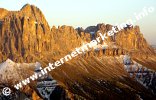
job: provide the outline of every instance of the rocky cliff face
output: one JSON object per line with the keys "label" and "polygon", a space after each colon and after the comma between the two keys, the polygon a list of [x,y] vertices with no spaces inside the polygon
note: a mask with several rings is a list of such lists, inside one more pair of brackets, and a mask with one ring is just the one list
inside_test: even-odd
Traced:
{"label": "rocky cliff face", "polygon": [[53,27],[52,26],[51,33],[53,36],[54,41],[55,41],[54,45],[56,46],[52,47],[56,50],[54,51],[58,51],[62,52],[61,51],[65,53],[67,53],[73,49],[80,46],[82,41],[80,37],[77,32],[73,27],[64,25],[65,26],[57,27],[59,28]]}
{"label": "rocky cliff face", "polygon": [[39,9],[34,6],[28,5],[27,3],[20,11],[14,12],[9,12],[5,17],[1,18],[0,32],[0,51],[1,57],[0,55],[1,60],[3,60],[7,58],[10,58],[14,60],[15,61],[22,61],[24,60],[29,61],[33,59],[30,55],[30,54],[34,54],[38,52],[50,50],[52,47],[52,35],[50,35],[50,28],[44,17],[44,16]]}
{"label": "rocky cliff face", "polygon": [[44,16],[40,10],[36,7],[32,5],[27,4],[19,11],[12,11],[8,12],[7,10],[3,9],[0,10],[2,14],[0,17],[0,61],[3,61],[9,58],[15,61],[25,62],[36,61],[35,57],[41,58],[43,57],[42,53],[45,52],[53,52],[53,48],[57,53],[58,49],[66,53],[75,48],[76,47],[80,46],[81,42],[80,36],[78,35],[76,30],[73,27],[69,26],[62,26],[57,28],[53,27],[51,30]]}
{"label": "rocky cliff face", "polygon": [[[56,55],[67,54],[73,49],[80,46],[82,43],[90,41],[98,36],[97,32],[105,33],[111,30],[112,25],[106,24],[99,24],[96,26],[92,26],[88,27],[84,30],[79,28],[79,29],[75,30],[73,27],[69,26],[61,26],[57,28],[55,27],[50,28],[44,16],[40,10],[36,7],[32,5],[27,4],[19,11],[8,11],[4,9],[0,9],[1,14],[0,19],[0,61],[4,61],[8,58],[12,59],[13,61],[22,62],[30,62],[35,61],[40,59],[41,60],[46,58],[46,54],[52,54],[52,56]],[[148,52],[149,53],[153,52],[140,32],[139,27],[136,27],[128,29],[124,29],[116,34],[114,37],[109,37],[105,42],[111,45],[108,46],[116,45],[118,48],[115,52],[120,55],[123,51],[133,51],[133,50],[137,51],[141,50],[147,53]],[[108,48],[107,51],[110,52],[114,52],[114,48]]]}
{"label": "rocky cliff face", "polygon": [[[143,36],[143,35],[140,31],[139,26],[134,26],[130,27],[128,26],[123,29],[119,31],[119,32],[112,36],[108,36],[108,34],[106,34],[107,37],[109,37],[100,43],[103,44],[104,42],[107,43],[108,47],[109,48],[103,49],[97,52],[104,54],[104,55],[113,56],[120,55],[128,53],[135,56],[137,55],[138,56],[147,55],[151,56],[151,55],[155,54],[153,49],[147,42]],[[99,24],[96,26],[91,26],[86,28],[84,32],[88,32],[92,34],[92,39],[99,37],[99,33],[105,34],[106,33],[112,29],[112,25],[106,24],[106,25],[102,23],[103,24]]]}
{"label": "rocky cliff face", "polygon": [[9,12],[10,11],[5,10],[7,9],[1,8],[0,7],[1,16],[0,14],[0,19],[4,18]]}

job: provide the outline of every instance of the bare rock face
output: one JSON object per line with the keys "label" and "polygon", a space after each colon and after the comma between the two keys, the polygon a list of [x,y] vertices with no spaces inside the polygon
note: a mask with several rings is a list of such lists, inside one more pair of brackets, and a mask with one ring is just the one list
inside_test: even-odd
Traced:
{"label": "bare rock face", "polygon": [[[111,36],[108,36],[107,32],[111,30],[112,29],[112,25],[106,24],[107,25],[103,24],[98,24],[97,27],[96,31],[95,29],[94,31],[96,35],[94,36],[99,37],[99,34],[98,33],[106,34],[107,37],[109,37],[102,42],[104,42],[108,44],[108,48],[107,48],[106,52],[112,52],[114,56],[114,54],[116,54],[120,55],[121,54],[125,54],[127,52],[135,53],[136,52],[141,52],[145,54],[145,53],[148,54],[154,54],[154,50],[151,47],[147,42],[143,36],[143,35],[140,31],[140,30],[139,26],[129,27],[128,26],[121,30],[117,33]],[[91,31],[93,31],[92,29]]]}
{"label": "bare rock face", "polygon": [[72,49],[76,49],[75,48],[80,46],[82,43],[82,41],[79,34],[78,33],[73,27],[64,25],[65,26],[57,27],[59,28],[53,27],[51,30],[51,32],[53,36],[55,42],[54,45],[55,45],[54,47],[55,51],[59,51],[58,50],[63,52],[65,53],[69,53]]}
{"label": "bare rock face", "polygon": [[143,36],[143,35],[140,31],[139,27],[137,26],[133,27],[135,28],[125,29],[121,31],[115,35],[115,39],[114,40],[117,45],[121,48],[126,51],[128,51],[132,53],[137,52],[141,52],[145,54],[152,54],[154,53],[153,50],[147,42]]}
{"label": "bare rock face", "polygon": [[8,11],[6,9],[0,8],[1,15],[0,16],[0,20],[5,17],[8,13]]}
{"label": "bare rock face", "polygon": [[101,31],[103,33],[108,32],[106,31],[111,30],[112,25],[108,24],[105,25],[104,23],[100,23],[100,24],[95,25],[97,26],[88,26],[84,31],[88,33],[93,32]]}
{"label": "bare rock face", "polygon": [[67,53],[76,47],[80,46],[82,42],[80,37],[77,32],[73,27],[69,26],[65,26],[65,25],[58,28],[53,27],[51,30],[44,16],[40,10],[36,7],[32,5],[27,4],[19,11],[12,11],[8,12],[8,11],[4,9],[0,9],[0,11],[2,14],[0,17],[0,61],[4,61],[8,58],[12,59],[13,61],[22,62],[30,62],[35,61],[38,59],[47,58],[41,54],[46,52],[50,52],[53,53],[53,51],[57,52],[58,50],[61,52]]}
{"label": "bare rock face", "polygon": [[35,53],[38,53],[42,51],[47,51],[52,49],[52,46],[53,42],[51,33],[50,28],[44,16],[40,10],[37,7],[27,4],[19,11],[15,12],[9,12],[5,17],[1,19],[0,30],[0,55],[1,60],[6,60],[4,59],[9,58],[15,61],[24,61],[28,62],[33,60],[33,57],[30,55],[35,55]]}
{"label": "bare rock face", "polygon": [[[84,43],[89,42],[93,39],[94,39],[99,35],[96,33],[100,32],[103,34],[108,31],[111,30],[112,25],[108,24],[97,24],[97,26],[90,26],[85,29],[79,28],[75,30],[72,26],[59,26],[58,28],[54,27],[50,28],[44,16],[40,10],[36,7],[32,5],[27,4],[19,11],[8,11],[4,9],[0,9],[1,14],[0,17],[0,63],[8,58],[12,59],[13,61],[22,62],[31,62],[46,59],[46,60],[51,58],[46,56],[48,55],[51,56],[64,54],[63,55],[67,54],[73,50],[74,48],[79,47]],[[109,46],[110,47],[103,51],[101,49],[100,54],[113,55],[118,55],[126,53],[126,51],[133,51],[137,52],[140,51],[144,53],[148,53],[152,55],[153,51],[144,38],[140,31],[139,27],[135,26],[134,28],[126,28],[122,30],[113,36],[101,42],[102,45],[105,41]]]}

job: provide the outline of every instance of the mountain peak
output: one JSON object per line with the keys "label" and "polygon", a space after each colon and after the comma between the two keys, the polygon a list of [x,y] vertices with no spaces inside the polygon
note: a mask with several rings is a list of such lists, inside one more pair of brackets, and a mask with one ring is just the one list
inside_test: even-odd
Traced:
{"label": "mountain peak", "polygon": [[29,12],[30,11],[37,8],[36,6],[29,4],[25,4],[21,9],[21,11]]}
{"label": "mountain peak", "polygon": [[21,10],[31,8],[32,5],[28,4],[25,4],[21,9]]}
{"label": "mountain peak", "polygon": [[7,63],[14,64],[16,63],[11,60],[11,59],[7,59],[6,62]]}

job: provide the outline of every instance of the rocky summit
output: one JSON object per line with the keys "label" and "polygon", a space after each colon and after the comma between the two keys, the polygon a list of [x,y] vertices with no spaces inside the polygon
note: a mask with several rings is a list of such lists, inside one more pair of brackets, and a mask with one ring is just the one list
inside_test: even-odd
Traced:
{"label": "rocky summit", "polygon": [[[58,83],[61,87],[57,88],[55,92],[50,98],[57,96],[56,94],[61,91],[61,95],[63,99],[80,100],[123,100],[153,100],[156,98],[155,87],[156,80],[155,76],[156,66],[156,55],[154,50],[147,42],[140,30],[139,26],[133,26],[131,27],[127,26],[114,35],[109,37],[105,41],[101,40],[100,44],[96,47],[89,51],[83,54],[76,57],[75,58],[50,72],[53,78],[58,81]],[[110,30],[113,25],[101,23],[94,26],[89,26],[85,29],[79,27],[75,29],[71,26],[67,26],[65,25],[57,27],[50,27],[43,14],[40,9],[33,5],[26,4],[18,11],[9,11],[0,7],[0,63],[1,61],[0,70],[1,80],[5,80],[0,83],[4,84],[6,83],[12,86],[20,80],[19,73],[23,73],[21,79],[28,77],[28,73],[33,73],[34,64],[28,65],[31,63],[40,62],[45,68],[49,62],[53,62],[61,58],[71,52],[76,48],[80,47],[84,43],[90,42],[92,40],[98,37],[100,33],[104,34]],[[20,90],[25,95],[29,95],[29,99],[38,100],[44,99],[36,92],[37,90],[33,87],[35,83],[34,83],[25,88]],[[150,70],[146,76],[142,76],[136,73],[146,73],[143,71],[138,70],[141,69],[146,69]],[[135,64],[136,68],[132,73],[127,71],[128,68],[132,69]],[[130,60],[128,63],[124,59],[124,55],[128,55]],[[4,75],[7,70],[14,75],[10,78],[10,74]],[[149,76],[153,77],[149,79],[154,83],[147,82]],[[103,48],[106,42],[108,46],[107,48]],[[148,85],[144,86],[145,83],[149,83]],[[28,64],[22,64],[24,63],[30,63]],[[149,74],[152,70],[152,74]],[[26,75],[22,72],[26,72]]]}

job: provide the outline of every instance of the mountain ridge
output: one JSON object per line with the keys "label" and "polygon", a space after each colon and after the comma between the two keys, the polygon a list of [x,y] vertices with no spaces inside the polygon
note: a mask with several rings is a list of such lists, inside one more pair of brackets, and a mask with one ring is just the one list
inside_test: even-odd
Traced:
{"label": "mountain ridge", "polygon": [[[46,51],[49,53],[53,53],[53,55],[64,54],[68,53],[69,52],[73,49],[80,46],[85,42],[90,42],[92,39],[97,37],[98,35],[97,31],[99,31],[103,34],[109,31],[110,30],[112,25],[102,23],[95,26],[89,27],[84,30],[75,30],[73,27],[64,25],[57,28],[55,27],[50,28],[50,27],[43,14],[36,6],[28,4],[27,4],[22,7],[20,11],[7,11],[9,13],[3,15],[4,16],[5,15],[5,17],[1,19],[0,30],[0,38],[1,42],[0,51],[0,55],[1,61],[5,61],[8,57],[14,61],[21,62],[25,62],[36,61],[34,57],[32,56],[36,56],[40,59],[44,58],[43,57],[42,51]],[[116,41],[112,39],[115,37],[109,37],[107,41],[104,42],[108,43],[111,42],[111,43],[115,42],[119,47],[127,49],[139,49],[143,48],[145,50],[141,50],[145,52],[153,53],[152,49],[148,44],[140,32],[140,30],[138,26],[133,27],[129,29],[127,28],[126,28],[117,33],[116,37],[115,35]],[[90,34],[93,30],[95,32],[94,36]],[[127,44],[126,40],[130,40]],[[1,11],[1,12],[5,12],[6,11]]]}
{"label": "mountain ridge", "polygon": [[[148,89],[135,80],[135,77],[131,78],[127,72],[124,69],[123,59],[121,57],[124,55],[129,55],[133,61],[129,66],[133,65],[133,62],[136,62],[145,67],[152,70],[156,71],[156,56],[153,49],[149,45],[146,40],[141,33],[138,26],[134,26],[132,27],[126,27],[116,34],[103,41],[95,48],[72,59],[69,62],[65,63],[60,67],[53,70],[49,72],[58,82],[60,84],[64,87],[71,99],[79,100],[82,99],[98,100],[105,99],[114,99],[118,100],[125,99],[137,100],[141,98],[146,99],[154,99],[155,95]],[[0,16],[0,62],[7,61],[5,62],[10,62],[9,58],[18,65],[23,62],[28,63],[39,62],[45,67],[49,62],[53,62],[57,60],[70,53],[74,49],[81,46],[83,44],[91,41],[99,36],[99,32],[103,34],[111,29],[112,25],[102,23],[95,26],[90,26],[85,29],[80,28],[74,29],[73,27],[64,25],[57,28],[55,27],[50,28],[50,27],[44,16],[40,10],[36,7],[28,4],[26,4],[20,11],[14,11],[0,10],[0,13],[3,12]],[[30,73],[33,73],[32,69],[28,71],[27,66],[21,65],[22,69],[18,70],[24,77],[20,79],[28,77]],[[105,43],[108,44],[108,48],[101,48]],[[31,93],[29,88],[25,88],[27,94]],[[19,81],[11,83],[17,83],[22,80],[17,79]],[[34,64],[30,67],[34,68]],[[35,94],[34,98],[38,96]],[[24,72],[28,72],[25,75]],[[33,86],[31,88],[35,90]],[[10,66],[11,68],[15,66]],[[18,72],[15,73],[18,74]]]}

